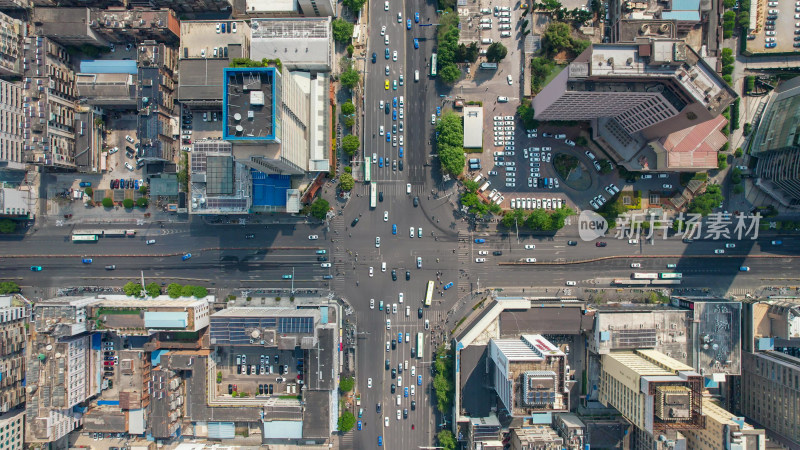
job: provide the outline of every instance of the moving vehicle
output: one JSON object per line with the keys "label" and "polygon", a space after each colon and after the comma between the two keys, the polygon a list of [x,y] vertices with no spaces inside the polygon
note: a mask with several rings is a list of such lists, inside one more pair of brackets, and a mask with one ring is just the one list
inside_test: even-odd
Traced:
{"label": "moving vehicle", "polygon": [[182,260],[185,261],[191,258],[192,257],[191,253],[187,253],[182,256]]}

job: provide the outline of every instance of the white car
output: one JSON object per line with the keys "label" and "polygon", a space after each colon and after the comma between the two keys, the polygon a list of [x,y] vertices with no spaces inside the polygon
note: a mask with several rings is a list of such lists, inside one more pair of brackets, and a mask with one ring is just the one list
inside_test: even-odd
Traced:
{"label": "white car", "polygon": [[375,245],[377,249],[378,248],[380,247],[380,243],[381,243],[380,237],[376,237],[375,241]]}
{"label": "white car", "polygon": [[[389,427],[389,423],[390,421],[389,417],[385,417],[384,421],[385,427]],[[388,5],[388,2],[387,3]]]}
{"label": "white car", "polygon": [[126,162],[125,161],[125,166],[127,170],[132,171],[135,169],[133,167],[130,163]]}
{"label": "white car", "polygon": [[724,254],[725,252],[725,250],[723,249],[718,249],[714,250],[714,253],[717,254]]}
{"label": "white car", "polygon": [[373,267],[371,265],[369,268],[369,277],[373,277],[374,273]]}
{"label": "white car", "polygon": [[398,12],[397,17],[397,22],[400,23],[402,22],[402,13]]}
{"label": "white car", "polygon": [[156,243],[156,240],[155,239],[151,239],[146,241],[146,245],[151,245]]}
{"label": "white car", "polygon": [[630,244],[638,244],[638,239],[629,239],[628,242]]}
{"label": "white car", "polygon": [[386,267],[387,269],[386,262],[382,262],[381,265],[381,270],[382,272],[386,272]]}
{"label": "white car", "polygon": [[382,124],[379,128],[379,135],[382,136],[384,135],[384,127]]}
{"label": "white car", "polygon": [[566,281],[566,285],[569,286],[576,286],[576,282],[574,281]]}
{"label": "white car", "polygon": [[309,235],[308,238],[310,240],[318,240],[318,235]]}
{"label": "white car", "polygon": [[513,83],[513,78],[510,74],[508,75],[507,76],[507,83],[510,85],[514,84]]}
{"label": "white car", "polygon": [[477,263],[484,263],[486,260],[486,258],[476,258],[475,261]]}
{"label": "white car", "polygon": [[374,309],[375,302],[374,299],[370,299],[370,309]]}
{"label": "white car", "polygon": [[402,304],[404,300],[404,293],[400,292],[398,295],[398,300],[400,304]]}
{"label": "white car", "polygon": [[632,268],[641,268],[641,263],[631,263],[630,266]]}
{"label": "white car", "polygon": [[416,262],[418,270],[419,269],[421,269],[422,263],[422,259],[421,257],[417,257]]}
{"label": "white car", "polygon": [[368,388],[372,388],[372,378],[368,378],[367,386]]}
{"label": "white car", "polygon": [[[482,255],[488,255],[488,251],[484,250],[482,250],[477,252],[479,253],[477,254]],[[512,200],[512,204],[514,202],[513,198]]]}
{"label": "white car", "polygon": [[393,61],[397,61],[397,51],[393,51],[392,59]]}
{"label": "white car", "polygon": [[530,250],[535,249],[535,245],[533,244],[528,244],[524,246],[524,248]]}
{"label": "white car", "polygon": [[384,36],[386,31],[386,26],[382,26],[381,29],[381,33],[380,31],[381,36]]}
{"label": "white car", "polygon": [[397,412],[397,420],[401,420],[401,410],[398,409]]}
{"label": "white car", "polygon": [[[384,5],[384,10],[387,11],[389,10],[389,1],[387,0],[385,0]],[[387,425],[388,427],[388,422]]]}
{"label": "white car", "polygon": [[384,215],[383,218],[384,222],[388,222],[388,211],[384,211]]}
{"label": "white car", "polygon": [[413,238],[415,233],[413,232],[415,231],[414,227],[410,227],[410,238]]}
{"label": "white car", "polygon": [[133,138],[131,136],[127,135],[126,134],[125,138],[128,142],[133,143],[135,142]]}
{"label": "white car", "polygon": [[536,258],[525,258],[525,262],[528,263],[535,263],[537,261]]}

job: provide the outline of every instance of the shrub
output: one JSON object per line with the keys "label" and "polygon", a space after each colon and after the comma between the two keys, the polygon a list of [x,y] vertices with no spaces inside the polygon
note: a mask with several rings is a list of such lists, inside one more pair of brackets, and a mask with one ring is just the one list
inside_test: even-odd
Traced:
{"label": "shrub", "polygon": [[134,202],[132,199],[128,198],[125,198],[122,203],[124,208],[129,209],[133,208],[134,204]]}
{"label": "shrub", "polygon": [[16,229],[16,222],[13,221],[9,219],[1,219],[0,222],[0,233],[6,234],[14,232]]}
{"label": "shrub", "polygon": [[344,191],[349,191],[353,189],[355,182],[351,174],[344,172],[340,177],[340,188]]}
{"label": "shrub", "polygon": [[742,147],[738,147],[735,151],[734,153],[734,157],[739,158],[743,156],[743,152],[741,148]]}
{"label": "shrub", "polygon": [[357,136],[351,134],[343,137],[342,140],[342,148],[348,156],[352,157],[356,152],[360,146],[360,142]]}
{"label": "shrub", "polygon": [[136,205],[141,208],[144,208],[148,206],[148,199],[145,197],[141,197],[136,200]]}
{"label": "shrub", "polygon": [[90,187],[86,187],[84,190],[85,195],[90,198],[92,197],[93,193],[93,189]]}
{"label": "shrub", "polygon": [[353,34],[354,25],[346,20],[341,19],[337,19],[332,22],[332,33],[335,41],[340,43],[345,44],[350,42]]}
{"label": "shrub", "polygon": [[102,205],[107,208],[110,208],[114,206],[114,203],[112,199],[108,197],[107,197],[102,200]]}
{"label": "shrub", "polygon": [[718,154],[718,169],[721,170],[727,168],[727,156],[723,154]]}

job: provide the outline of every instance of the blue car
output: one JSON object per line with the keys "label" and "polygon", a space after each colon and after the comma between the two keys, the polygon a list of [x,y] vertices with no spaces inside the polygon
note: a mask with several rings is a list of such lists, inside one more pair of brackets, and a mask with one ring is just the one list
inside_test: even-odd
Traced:
{"label": "blue car", "polygon": [[414,38],[413,41],[414,47],[415,49],[419,49],[419,42],[417,38]]}
{"label": "blue car", "polygon": [[384,167],[383,166],[383,157],[379,157],[379,161],[378,163],[380,168]]}
{"label": "blue car", "polygon": [[396,224],[393,224],[392,227],[392,234],[395,235],[397,234],[397,228]]}
{"label": "blue car", "polygon": [[421,375],[417,375],[417,385],[421,386],[422,384],[422,377]]}
{"label": "blue car", "polygon": [[82,263],[86,264],[90,264],[94,261],[90,258],[83,258],[82,261]]}
{"label": "blue car", "polygon": [[185,261],[192,257],[191,253],[188,253],[182,256],[182,260]]}
{"label": "blue car", "polygon": [[772,242],[771,240],[771,245],[777,246],[782,245],[782,241],[780,240],[773,240]]}
{"label": "blue car", "polygon": [[399,158],[403,158],[404,152],[404,151],[403,147],[399,147]]}
{"label": "blue car", "polygon": [[42,267],[40,266],[32,266],[31,265],[30,270],[35,272],[42,271]]}
{"label": "blue car", "polygon": [[408,387],[404,387],[404,397],[408,398],[409,392]]}
{"label": "blue car", "polygon": [[451,288],[452,286],[453,288],[454,283],[452,282],[447,283],[444,287],[444,290],[447,290]]}
{"label": "blue car", "polygon": [[386,134],[386,142],[391,142],[391,134],[392,133],[388,132]]}
{"label": "blue car", "polygon": [[397,110],[395,109],[394,108],[392,114],[392,118],[395,122],[397,119]]}
{"label": "blue car", "polygon": [[777,46],[777,43],[773,42],[769,43],[767,43],[765,44],[765,48],[773,48]]}
{"label": "blue car", "polygon": [[438,106],[436,108],[436,115],[439,116],[441,115],[441,108],[442,107]]}
{"label": "blue car", "polygon": [[395,109],[397,106],[398,101],[397,97],[394,97],[393,100],[392,105]]}
{"label": "blue car", "polygon": [[373,52],[372,55],[372,62],[373,64],[376,63],[377,56],[375,52]]}
{"label": "blue car", "polygon": [[419,23],[419,17],[420,17],[418,12],[415,12],[414,19],[415,23]]}
{"label": "blue car", "polygon": [[409,19],[407,19],[407,24],[406,22],[407,28],[409,31],[411,28],[411,20]]}
{"label": "blue car", "polygon": [[741,271],[746,272],[750,271],[750,268],[747,266],[742,266],[738,269]]}
{"label": "blue car", "polygon": [[474,242],[480,244],[487,242],[484,240],[486,239],[482,239],[478,238],[480,239],[475,239]]}
{"label": "blue car", "polygon": [[91,187],[92,183],[90,182],[80,182],[79,186],[82,187]]}
{"label": "blue car", "polygon": [[382,436],[378,436],[378,446],[382,446],[383,443]]}
{"label": "blue car", "polygon": [[362,430],[362,422],[360,419],[357,423],[357,430],[360,431]]}
{"label": "blue car", "polygon": [[385,50],[385,59],[390,59],[390,51],[387,47]]}
{"label": "blue car", "polygon": [[398,343],[403,343],[403,333],[401,332],[399,333],[398,334]]}

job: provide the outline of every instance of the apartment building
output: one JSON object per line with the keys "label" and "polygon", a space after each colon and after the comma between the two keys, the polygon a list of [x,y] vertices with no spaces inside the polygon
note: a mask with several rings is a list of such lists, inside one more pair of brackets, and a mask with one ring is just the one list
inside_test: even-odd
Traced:
{"label": "apartment building", "polygon": [[140,157],[146,161],[160,161],[177,162],[179,141],[175,137],[179,132],[175,106],[177,83],[177,49],[152,41],[143,41],[138,48],[137,100],[139,112],[137,126],[137,135],[139,139]]}
{"label": "apartment building", "polygon": [[92,32],[104,41],[112,43],[136,43],[147,40],[152,40],[170,45],[176,45],[180,40],[180,21],[174,9],[155,9],[151,7],[136,7],[129,9],[118,7],[103,9],[93,9],[90,15],[89,26]]}
{"label": "apartment building", "polygon": [[798,409],[800,402],[800,358],[771,350],[753,353],[747,352],[743,353],[743,367],[740,390],[741,397],[740,402],[741,413],[758,425],[765,428],[769,437],[792,448],[800,447],[800,423]]}
{"label": "apartment building", "polygon": [[18,296],[2,296],[0,302],[0,422],[6,419],[6,415],[18,408],[25,402],[25,395],[23,383],[25,378],[25,358],[27,313],[24,304]]}
{"label": "apartment building", "polygon": [[766,450],[766,437],[764,429],[757,429],[745,422],[744,417],[737,417],[725,409],[716,401],[707,397],[703,397],[703,413],[706,418],[705,428],[683,431],[687,444],[687,448],[695,450],[713,450],[733,448],[744,450]]}
{"label": "apartment building", "polygon": [[75,169],[75,123],[77,92],[75,74],[69,64],[70,57],[65,48],[49,38],[40,36],[27,37],[25,56],[23,89],[25,97],[30,99],[23,104],[24,124],[23,136],[25,143],[23,149],[26,163],[61,169]]}
{"label": "apartment building", "polygon": [[22,49],[23,41],[27,34],[27,28],[25,23],[18,19],[13,18],[0,12],[0,75],[9,76],[20,76],[22,73]]}
{"label": "apartment building", "polygon": [[0,80],[0,165],[3,170],[12,170],[21,171],[25,170],[23,126],[25,122],[23,111],[23,83],[16,83]]}
{"label": "apartment building", "polygon": [[657,436],[660,432],[699,429],[704,427],[705,421],[702,411],[702,378],[693,368],[654,350],[635,349],[627,351],[614,351],[601,357],[602,368],[600,376],[599,401],[604,405],[614,407],[631,423],[651,436]]}
{"label": "apartment building", "polygon": [[24,427],[25,413],[24,408],[18,408],[0,417],[0,436],[2,436],[2,440],[0,440],[0,450],[22,450],[24,447]]}

